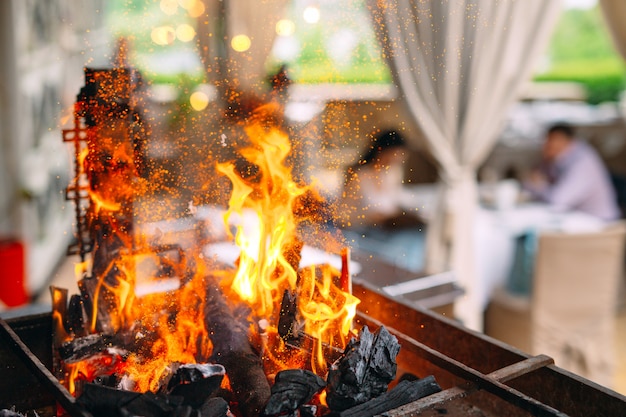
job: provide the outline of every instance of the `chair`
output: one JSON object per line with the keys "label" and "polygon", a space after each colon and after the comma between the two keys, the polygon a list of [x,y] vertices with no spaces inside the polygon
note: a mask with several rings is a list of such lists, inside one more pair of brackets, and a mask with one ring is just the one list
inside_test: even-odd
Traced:
{"label": "chair", "polygon": [[619,290],[623,272],[626,235],[626,223],[620,222],[594,233],[540,233],[534,270],[532,295],[525,299],[507,294],[502,290],[496,291],[487,310],[485,320],[487,334],[533,354],[543,353],[553,357],[557,365],[605,385],[611,385],[614,366],[613,349],[615,322]]}

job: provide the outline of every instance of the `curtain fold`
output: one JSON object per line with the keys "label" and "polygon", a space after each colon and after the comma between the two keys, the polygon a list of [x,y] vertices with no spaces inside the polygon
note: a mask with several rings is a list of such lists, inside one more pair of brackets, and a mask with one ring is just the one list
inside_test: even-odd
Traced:
{"label": "curtain fold", "polygon": [[440,208],[429,226],[427,238],[427,268],[431,273],[451,268],[466,291],[465,295],[455,306],[455,314],[470,328],[482,330],[482,313],[486,297],[485,290],[475,272],[473,250],[473,230],[477,199],[476,170],[493,148],[507,111],[530,74],[535,59],[547,41],[559,10],[560,0],[399,0],[395,1],[369,0],[377,33],[403,101],[425,137],[428,148],[438,163],[442,187],[439,199]]}
{"label": "curtain fold", "polygon": [[626,59],[626,26],[624,23],[626,20],[626,2],[623,0],[600,0],[600,3],[603,14],[608,26],[615,46],[618,52]]}

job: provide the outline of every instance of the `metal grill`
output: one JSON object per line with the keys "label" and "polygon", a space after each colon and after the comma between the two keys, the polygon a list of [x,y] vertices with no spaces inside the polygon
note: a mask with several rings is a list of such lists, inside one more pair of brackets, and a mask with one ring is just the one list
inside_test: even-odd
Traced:
{"label": "metal grill", "polygon": [[[541,355],[532,357],[516,349],[478,333],[470,331],[445,318],[420,308],[392,299],[363,282],[356,280],[353,288],[354,294],[362,300],[357,317],[358,326],[365,325],[375,328],[383,324],[398,338],[402,347],[398,359],[399,373],[409,372],[419,376],[434,375],[444,390],[386,413],[390,417],[429,416],[443,415],[456,416],[476,415],[487,416],[611,416],[626,415],[626,397],[555,366],[551,358]],[[84,417],[90,415],[76,405],[73,398],[50,372],[52,321],[49,314],[15,319],[1,326],[0,364],[5,374],[0,383],[0,408],[16,406],[18,410],[37,410],[41,416],[61,416],[54,404],[58,402],[67,415]]]}

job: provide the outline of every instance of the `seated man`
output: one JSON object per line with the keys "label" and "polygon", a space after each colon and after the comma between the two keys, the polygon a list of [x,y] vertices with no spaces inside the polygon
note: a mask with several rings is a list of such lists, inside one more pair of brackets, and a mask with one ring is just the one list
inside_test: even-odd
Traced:
{"label": "seated man", "polygon": [[543,160],[540,169],[534,172],[524,184],[525,189],[535,198],[548,203],[560,210],[575,210],[587,213],[607,221],[617,219],[620,215],[616,197],[608,172],[599,156],[591,146],[575,138],[573,130],[570,126],[563,124],[555,124],[547,132],[546,139],[543,146]]}

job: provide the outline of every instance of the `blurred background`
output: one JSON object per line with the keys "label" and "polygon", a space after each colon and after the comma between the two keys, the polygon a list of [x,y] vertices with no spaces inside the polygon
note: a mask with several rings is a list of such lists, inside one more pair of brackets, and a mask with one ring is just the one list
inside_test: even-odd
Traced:
{"label": "blurred background", "polygon": [[[293,167],[300,179],[313,182],[330,201],[340,197],[346,168],[358,161],[373,132],[393,128],[411,140],[404,175],[406,184],[423,185],[422,196],[439,180],[438,163],[415,120],[399,98],[400,91],[384,56],[365,0],[218,1],[214,0],[49,0],[0,1],[0,275],[0,310],[14,309],[45,298],[49,283],[75,278],[65,252],[73,238],[74,207],[65,198],[65,189],[73,176],[73,150],[62,141],[61,130],[73,124],[73,105],[84,82],[83,67],[131,66],[140,71],[142,86],[141,106],[153,132],[145,153],[151,172],[159,172],[165,187],[153,199],[169,198],[174,187],[176,203],[157,215],[163,218],[178,218],[189,215],[189,202],[198,205],[226,203],[226,194],[218,180],[208,193],[205,185],[213,176],[214,162],[233,157],[224,141],[236,144],[242,134],[233,120],[258,103],[275,99],[274,91],[284,108],[287,128],[294,143]],[[519,178],[538,163],[546,127],[555,122],[567,122],[597,150],[610,173],[622,211],[626,203],[626,66],[615,46],[602,11],[596,0],[563,0],[546,46],[502,122],[494,121],[498,128],[497,141],[477,170],[476,179],[485,184]],[[624,309],[615,312],[618,353],[626,352]],[[612,385],[626,393],[626,357],[614,364],[618,372]],[[384,245],[371,249],[387,260],[408,268]],[[272,77],[280,74],[286,70],[288,93],[272,87]],[[417,246],[422,260],[409,266],[415,270],[426,269],[425,236]],[[425,220],[437,209],[431,197],[419,202]]]}

